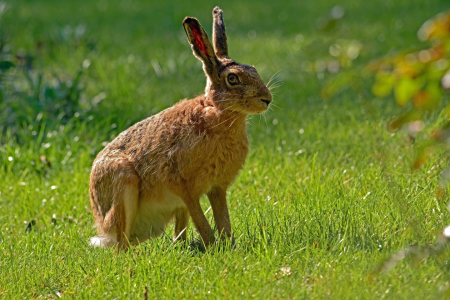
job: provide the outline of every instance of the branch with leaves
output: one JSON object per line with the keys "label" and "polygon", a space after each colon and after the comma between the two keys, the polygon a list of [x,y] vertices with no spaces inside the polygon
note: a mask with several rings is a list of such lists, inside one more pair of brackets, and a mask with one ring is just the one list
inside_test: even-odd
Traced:
{"label": "branch with leaves", "polygon": [[[450,106],[448,94],[450,90],[450,11],[439,14],[425,22],[418,31],[418,38],[428,46],[414,51],[405,51],[392,55],[385,56],[370,63],[362,69],[352,68],[343,71],[326,84],[320,93],[324,99],[329,98],[346,88],[351,87],[358,93],[365,93],[362,89],[362,83],[374,77],[370,92],[377,98],[393,97],[398,105],[404,109],[403,113],[390,122],[389,126],[391,130],[406,128],[412,136],[423,131],[427,128],[424,120],[432,116],[437,116],[432,125],[426,138],[418,148],[417,155],[412,167],[416,169],[420,168],[432,154],[435,147],[439,144],[450,145]],[[448,250],[448,244],[450,240],[450,225],[443,230],[436,244],[428,246],[411,246],[398,252],[380,266],[380,271],[386,271],[391,269],[401,260],[410,257],[421,260],[429,256],[436,255]],[[442,173],[442,185],[447,184],[450,178],[450,167]],[[439,112],[431,116],[430,112]],[[441,189],[438,194],[443,195]]]}
{"label": "branch with leaves", "polygon": [[424,120],[431,112],[440,110],[428,137],[418,149],[416,158],[413,164],[413,170],[421,167],[432,154],[435,146],[441,143],[450,144],[450,106],[447,94],[450,90],[450,11],[438,15],[424,23],[418,32],[418,38],[430,47],[414,51],[405,51],[392,55],[385,56],[370,63],[361,70],[353,69],[342,72],[331,80],[322,90],[321,94],[323,98],[329,98],[347,87],[351,87],[361,94],[361,80],[367,80],[373,76],[375,80],[370,90],[376,98],[383,98],[393,95],[398,106],[404,108],[405,112],[393,120],[389,126],[391,130],[397,130],[404,127],[413,135],[423,131],[426,127]]}

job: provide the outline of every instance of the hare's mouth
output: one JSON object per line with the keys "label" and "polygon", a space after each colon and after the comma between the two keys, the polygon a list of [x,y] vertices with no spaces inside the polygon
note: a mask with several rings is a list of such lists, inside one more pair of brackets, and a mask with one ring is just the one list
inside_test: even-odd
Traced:
{"label": "hare's mouth", "polygon": [[271,101],[272,100],[262,99],[261,98],[262,103],[263,101],[268,107],[269,105]]}

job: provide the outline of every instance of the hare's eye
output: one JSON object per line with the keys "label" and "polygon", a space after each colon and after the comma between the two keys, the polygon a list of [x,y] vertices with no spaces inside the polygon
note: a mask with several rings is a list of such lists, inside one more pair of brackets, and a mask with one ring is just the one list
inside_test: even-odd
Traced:
{"label": "hare's eye", "polygon": [[232,85],[234,85],[238,84],[239,80],[238,82],[238,77],[234,74],[229,74],[227,78],[228,82]]}

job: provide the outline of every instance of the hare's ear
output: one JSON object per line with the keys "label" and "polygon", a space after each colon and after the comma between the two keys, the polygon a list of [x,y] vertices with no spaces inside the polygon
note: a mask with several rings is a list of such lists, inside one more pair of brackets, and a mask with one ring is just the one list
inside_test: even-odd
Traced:
{"label": "hare's ear", "polygon": [[183,26],[186,32],[186,34],[191,45],[194,54],[198,59],[202,61],[205,73],[214,81],[216,76],[217,66],[216,56],[215,55],[210,41],[205,31],[196,18],[186,17],[183,22]]}
{"label": "hare's ear", "polygon": [[213,10],[213,43],[215,51],[216,56],[220,59],[221,58],[229,58],[228,55],[227,38],[225,30],[225,25],[223,21],[222,15],[222,11],[217,5]]}

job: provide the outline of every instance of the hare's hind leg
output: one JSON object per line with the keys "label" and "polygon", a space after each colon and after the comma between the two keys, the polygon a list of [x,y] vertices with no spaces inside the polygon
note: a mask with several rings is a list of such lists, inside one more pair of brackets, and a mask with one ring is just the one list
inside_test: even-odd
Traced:
{"label": "hare's hind leg", "polygon": [[175,213],[175,228],[173,240],[175,241],[179,240],[184,241],[186,241],[188,222],[189,224],[189,214],[187,209],[185,208],[179,208]]}
{"label": "hare's hind leg", "polygon": [[130,239],[131,227],[135,218],[138,205],[139,188],[138,187],[138,180],[127,178],[126,182],[123,182],[121,187],[117,186],[117,193],[116,195],[118,204],[117,219],[118,219],[117,226],[117,239],[119,248],[126,249],[132,241]]}
{"label": "hare's hind leg", "polygon": [[124,160],[116,160],[113,166],[110,164],[103,169],[100,162],[96,168],[92,170],[90,190],[91,198],[91,203],[96,221],[97,230],[99,235],[91,239],[91,244],[95,246],[108,247],[116,245],[120,248],[128,248],[130,242],[130,234],[132,225],[137,211],[139,192],[139,178],[129,162]]}

